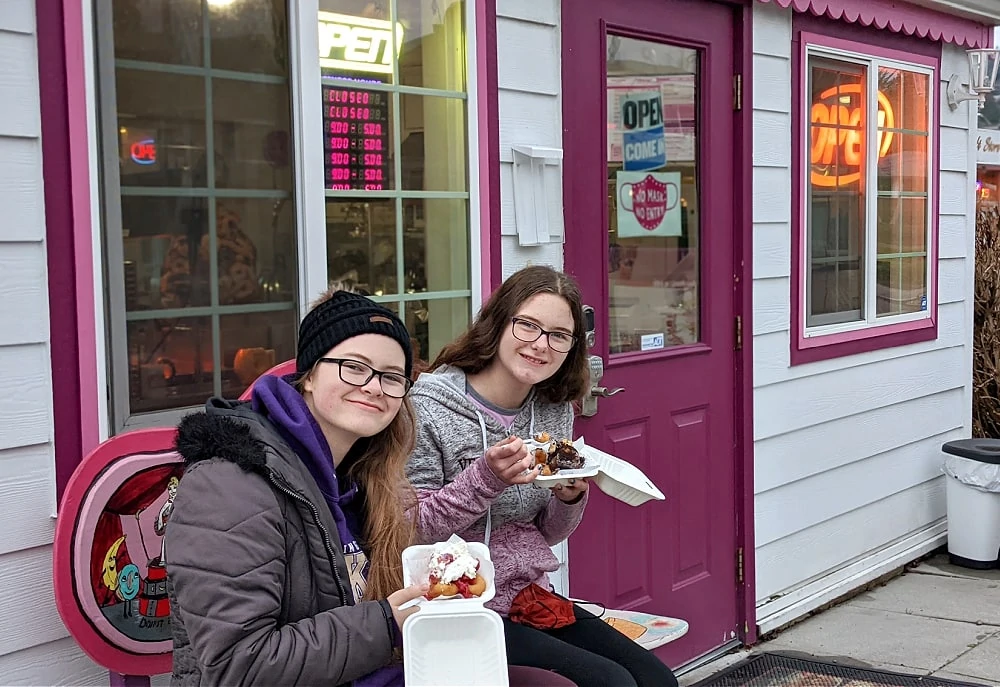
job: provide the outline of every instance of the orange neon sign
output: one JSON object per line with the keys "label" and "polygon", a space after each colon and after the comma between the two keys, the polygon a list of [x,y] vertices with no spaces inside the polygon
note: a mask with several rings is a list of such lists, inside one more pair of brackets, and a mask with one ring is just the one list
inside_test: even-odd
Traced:
{"label": "orange neon sign", "polygon": [[[851,108],[842,102],[845,96],[862,94],[862,84],[849,84],[830,88],[820,94],[817,102],[813,104],[811,112],[811,181],[813,185],[825,187],[844,186],[860,180],[863,168],[865,136],[864,107]],[[882,158],[889,152],[894,133],[883,129],[895,128],[894,114],[889,99],[878,90],[878,157]],[[837,159],[839,168],[855,167],[859,170],[839,175],[827,173]],[[835,98],[829,105],[824,102]]]}

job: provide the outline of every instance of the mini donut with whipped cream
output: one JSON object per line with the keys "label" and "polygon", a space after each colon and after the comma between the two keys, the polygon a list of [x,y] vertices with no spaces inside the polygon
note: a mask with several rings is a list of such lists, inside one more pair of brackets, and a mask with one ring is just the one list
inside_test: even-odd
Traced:
{"label": "mini donut with whipped cream", "polygon": [[440,543],[435,546],[429,562],[429,589],[426,595],[428,599],[460,595],[465,599],[482,596],[486,589],[486,579],[478,572],[480,565],[479,560],[470,554],[466,542],[457,541]]}

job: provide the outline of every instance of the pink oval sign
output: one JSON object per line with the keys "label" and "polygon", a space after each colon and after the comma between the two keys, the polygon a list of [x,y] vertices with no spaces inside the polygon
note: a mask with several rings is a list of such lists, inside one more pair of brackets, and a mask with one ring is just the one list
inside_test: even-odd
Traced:
{"label": "pink oval sign", "polygon": [[182,459],[173,449],[175,428],[157,428],[134,431],[108,439],[83,459],[67,485],[59,509],[53,557],[56,604],[65,626],[88,656],[109,670],[128,675],[152,675],[171,671],[172,640],[162,541],[183,467]]}

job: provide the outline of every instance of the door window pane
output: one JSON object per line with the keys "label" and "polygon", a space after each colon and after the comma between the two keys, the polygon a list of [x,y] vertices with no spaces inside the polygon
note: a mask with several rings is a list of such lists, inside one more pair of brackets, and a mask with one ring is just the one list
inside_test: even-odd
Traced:
{"label": "door window pane", "polygon": [[118,146],[117,169],[109,170],[108,202],[120,206],[121,233],[106,232],[111,303],[124,303],[124,311],[109,309],[113,330],[112,369],[117,429],[132,415],[201,405],[212,394],[239,395],[248,374],[273,355],[279,361],[293,357],[298,295],[298,249],[293,190],[287,11],[283,0],[243,0],[231,3],[154,0],[113,0],[114,27],[99,27],[102,60],[113,60],[115,79],[105,90],[104,110],[112,114],[118,130],[103,146]]}
{"label": "door window pane", "polygon": [[[329,280],[345,282],[397,311],[412,333],[416,357],[428,362],[469,324],[471,299],[466,72],[464,0],[319,0],[321,91],[322,95],[328,266]],[[364,50],[352,41],[365,36]]]}
{"label": "door window pane", "polygon": [[609,35],[607,62],[609,245],[610,349],[612,354],[654,350],[699,342],[701,333],[699,276],[700,246],[698,151],[698,95],[699,55],[696,50]]}

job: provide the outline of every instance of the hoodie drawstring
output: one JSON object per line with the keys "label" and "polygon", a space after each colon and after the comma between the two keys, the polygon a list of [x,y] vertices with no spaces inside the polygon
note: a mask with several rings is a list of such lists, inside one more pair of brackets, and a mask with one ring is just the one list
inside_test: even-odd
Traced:
{"label": "hoodie drawstring", "polygon": [[[481,430],[484,456],[488,448],[488,441],[487,430],[485,420],[481,412],[477,409],[476,414],[478,418]],[[489,544],[491,531],[491,512],[492,506],[490,506],[487,511],[486,518],[486,526],[484,538],[484,543],[488,548]]]}
{"label": "hoodie drawstring", "polygon": [[[489,447],[487,429],[485,419],[480,411],[476,409],[476,413],[480,426],[484,456]],[[484,543],[488,548],[490,539],[492,519],[491,514],[492,506],[487,510],[486,519],[486,526],[484,538]],[[535,434],[534,430],[535,412],[534,402],[530,404],[530,422],[529,427],[530,437],[534,438]],[[521,490],[520,485],[515,485],[518,496],[520,507],[524,509],[523,496]]]}

